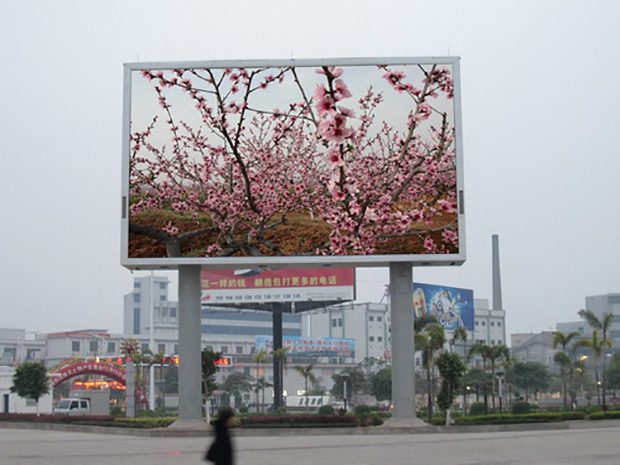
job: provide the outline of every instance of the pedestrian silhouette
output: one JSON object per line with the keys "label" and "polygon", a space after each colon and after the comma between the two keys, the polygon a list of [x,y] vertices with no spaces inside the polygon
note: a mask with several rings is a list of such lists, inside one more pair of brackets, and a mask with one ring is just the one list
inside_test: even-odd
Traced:
{"label": "pedestrian silhouette", "polygon": [[234,412],[231,408],[222,408],[219,413],[217,419],[213,422],[215,438],[213,442],[208,449],[205,455],[205,460],[215,463],[215,465],[233,465],[233,449],[229,429],[232,424]]}

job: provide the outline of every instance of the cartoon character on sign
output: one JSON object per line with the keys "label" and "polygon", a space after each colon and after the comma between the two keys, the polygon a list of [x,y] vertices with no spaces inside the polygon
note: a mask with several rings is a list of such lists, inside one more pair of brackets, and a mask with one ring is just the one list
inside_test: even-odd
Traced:
{"label": "cartoon character on sign", "polygon": [[434,295],[431,304],[431,313],[436,317],[440,324],[442,326],[447,329],[453,329],[460,325],[463,325],[458,304],[449,291],[445,290]]}

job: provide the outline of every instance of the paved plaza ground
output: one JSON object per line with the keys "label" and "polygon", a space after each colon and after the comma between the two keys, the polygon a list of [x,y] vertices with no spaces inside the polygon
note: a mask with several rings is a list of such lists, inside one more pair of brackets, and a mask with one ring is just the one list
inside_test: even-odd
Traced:
{"label": "paved plaza ground", "polygon": [[[236,437],[237,465],[321,465],[325,464],[360,465],[440,465],[522,465],[526,464],[549,465],[620,465],[620,426],[594,429],[489,433],[362,435],[297,436],[277,437]],[[159,438],[71,432],[11,429],[1,428],[0,433],[0,465],[66,465],[199,464],[208,438]]]}

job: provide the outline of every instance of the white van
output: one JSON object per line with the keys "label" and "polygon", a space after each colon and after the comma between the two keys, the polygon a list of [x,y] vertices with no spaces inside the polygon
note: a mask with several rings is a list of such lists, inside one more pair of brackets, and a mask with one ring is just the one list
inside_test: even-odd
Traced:
{"label": "white van", "polygon": [[61,400],[60,400],[56,406],[53,410],[53,414],[70,415],[86,415],[90,414],[90,404],[89,399],[71,398],[66,398]]}

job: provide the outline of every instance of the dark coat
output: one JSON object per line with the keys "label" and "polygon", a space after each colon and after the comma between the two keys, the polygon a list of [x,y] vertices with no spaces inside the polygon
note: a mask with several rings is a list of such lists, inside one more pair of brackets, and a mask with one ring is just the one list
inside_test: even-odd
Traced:
{"label": "dark coat", "polygon": [[215,431],[215,439],[208,450],[205,458],[209,461],[213,462],[217,465],[233,465],[233,448],[229,430],[224,421],[224,422],[217,421],[214,423]]}

